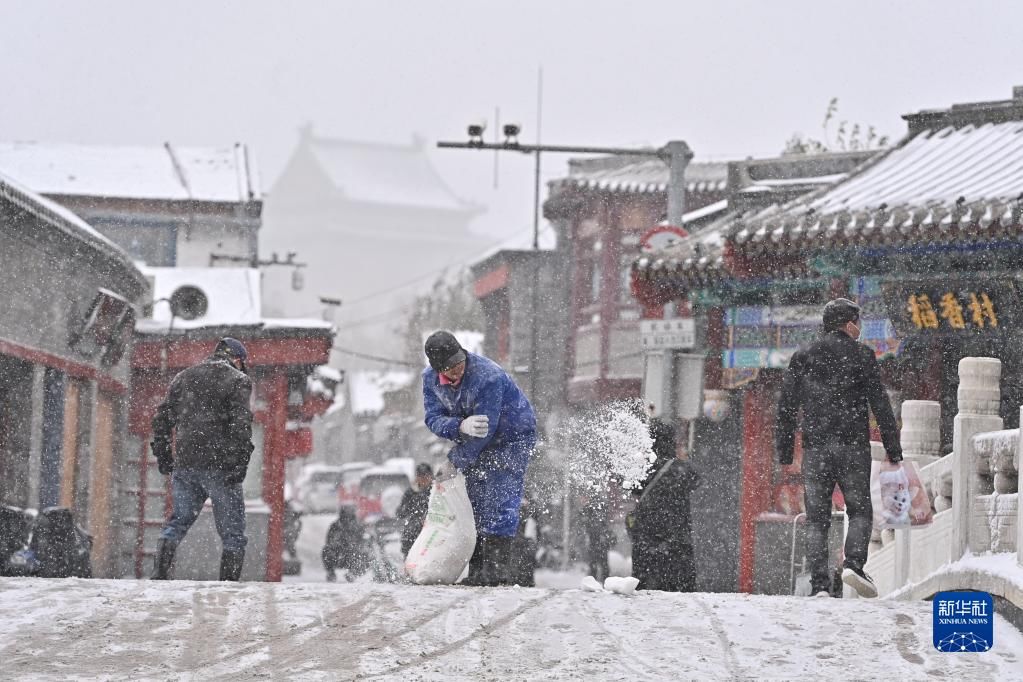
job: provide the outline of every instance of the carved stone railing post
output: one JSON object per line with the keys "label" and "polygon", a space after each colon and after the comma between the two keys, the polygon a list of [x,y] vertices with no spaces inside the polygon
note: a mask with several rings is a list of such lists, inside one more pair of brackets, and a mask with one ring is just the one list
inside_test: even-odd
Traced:
{"label": "carved stone railing post", "polygon": [[[1017,535],[1016,542],[1018,563],[1023,568],[1023,485],[1017,484]],[[1021,421],[1020,438],[1017,444],[1017,448],[1015,458],[1015,465],[1018,478],[1021,464],[1023,464],[1023,456],[1020,455],[1023,450],[1023,421]],[[1023,407],[1021,407],[1020,414],[1023,419]]]}
{"label": "carved stone railing post", "polygon": [[[908,400],[901,403],[902,428],[900,438],[905,460],[917,463],[921,468],[940,459],[940,403],[934,401]],[[894,585],[898,588],[907,584],[910,576],[911,554],[910,529],[893,531],[895,551],[894,568]]]}
{"label": "carved stone railing post", "polygon": [[907,400],[901,404],[902,427],[900,437],[904,458],[909,461],[915,461],[921,468],[940,458],[941,435],[940,430],[941,405],[937,401],[915,400]]}
{"label": "carved stone railing post", "polygon": [[959,361],[958,413],[954,419],[953,446],[953,483],[952,496],[953,520],[951,558],[954,562],[965,555],[969,548],[970,523],[973,509],[975,468],[972,455],[971,439],[978,433],[1001,430],[1004,422],[998,415],[1000,407],[1000,380],[1001,362],[996,358],[968,357]]}

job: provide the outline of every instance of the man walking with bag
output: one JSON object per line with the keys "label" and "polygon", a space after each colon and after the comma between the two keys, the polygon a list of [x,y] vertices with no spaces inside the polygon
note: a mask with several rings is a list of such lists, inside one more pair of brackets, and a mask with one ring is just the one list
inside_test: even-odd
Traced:
{"label": "man walking with bag", "polygon": [[464,474],[467,492],[475,517],[477,543],[469,565],[469,574],[462,584],[488,586],[507,584],[512,542],[517,531],[526,470],[536,442],[536,418],[528,399],[505,371],[488,358],[465,351],[453,335],[439,330],[425,341],[425,352],[430,365],[423,373],[425,423],[434,434],[456,443],[448,454],[447,472],[438,472],[438,481],[456,469]]}
{"label": "man walking with bag", "polygon": [[226,337],[219,341],[212,355],[201,363],[182,371],[173,380],[167,397],[159,407],[152,421],[153,431],[152,452],[157,459],[160,474],[171,475],[173,511],[162,530],[157,551],[154,579],[170,579],[175,553],[179,544],[200,513],[207,499],[212,500],[215,523],[223,545],[219,580],[239,581],[246,547],[244,497],[242,487],[253,446],[251,440],[252,414],[249,407],[252,383],[246,372],[247,351],[237,339]]}
{"label": "man walking with bag", "polygon": [[874,413],[889,462],[896,463],[903,459],[896,419],[881,382],[879,367],[873,350],[857,341],[860,335],[860,308],[849,299],[839,298],[829,302],[823,309],[823,334],[818,340],[793,355],[784,378],[776,424],[776,447],[780,464],[792,465],[799,410],[802,414],[803,473],[806,517],[806,554],[810,566],[812,593],[818,596],[828,596],[830,592],[828,545],[834,486],[838,485],[844,496],[849,522],[842,579],[862,597],[877,597],[877,591],[873,581],[864,571],[872,527],[872,507],[870,495],[871,458],[868,409]]}

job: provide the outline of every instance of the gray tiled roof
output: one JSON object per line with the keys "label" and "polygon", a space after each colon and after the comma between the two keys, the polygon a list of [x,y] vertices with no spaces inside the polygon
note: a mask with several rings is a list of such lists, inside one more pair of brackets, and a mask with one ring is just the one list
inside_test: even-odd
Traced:
{"label": "gray tiled roof", "polygon": [[[618,156],[614,157],[599,157],[592,159],[572,159],[569,175],[551,182],[552,188],[573,187],[584,189],[594,189],[611,192],[666,192],[669,175],[668,166],[658,158]],[[693,162],[686,169],[687,192],[711,191],[724,192],[727,184],[727,162]]]}
{"label": "gray tiled roof", "polygon": [[827,246],[896,244],[906,242],[950,241],[964,237],[986,239],[1020,232],[1023,191],[1023,120],[924,130],[836,185],[781,206],[773,206],[755,215],[735,218],[728,235],[742,250],[800,252]]}

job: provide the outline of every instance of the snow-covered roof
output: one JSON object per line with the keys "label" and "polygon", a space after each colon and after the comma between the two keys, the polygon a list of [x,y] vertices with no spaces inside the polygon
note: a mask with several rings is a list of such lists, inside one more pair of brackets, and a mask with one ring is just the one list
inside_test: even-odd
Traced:
{"label": "snow-covered roof", "polygon": [[749,217],[738,218],[729,233],[740,249],[796,251],[817,246],[871,244],[952,238],[963,230],[992,235],[1007,230],[1016,230],[1021,223],[1020,197],[1023,193],[1023,120],[924,129],[837,184],[781,206],[773,206]]}
{"label": "snow-covered roof", "polygon": [[[569,176],[550,182],[551,188],[574,187],[582,189],[595,189],[612,192],[666,192],[669,179],[669,169],[663,161],[655,157],[612,156],[587,159],[571,159]],[[686,167],[686,188],[688,192],[722,192],[726,190],[728,166],[727,162],[694,162]]]}
{"label": "snow-covered roof", "polygon": [[407,145],[376,143],[320,137],[309,133],[303,141],[331,183],[344,197],[352,201],[378,204],[399,205],[428,209],[466,213],[476,213],[480,209],[458,198],[441,177],[429,159],[422,141],[416,140]]}
{"label": "snow-covered roof", "polygon": [[180,147],[167,143],[160,146],[113,146],[24,142],[0,143],[0,170],[41,194],[65,196],[88,196],[113,198],[216,202],[246,202],[260,200],[262,195],[255,163],[251,151],[243,144],[220,147]]}
{"label": "snow-covered roof", "polygon": [[411,372],[397,370],[379,371],[354,371],[350,373],[349,383],[353,414],[379,413],[384,407],[384,393],[410,386],[417,376]]}
{"label": "snow-covered roof", "polygon": [[0,172],[0,196],[16,204],[29,213],[41,217],[66,234],[93,247],[109,258],[118,262],[138,279],[143,281],[143,275],[130,258],[122,249],[70,210],[28,188],[15,179]]}

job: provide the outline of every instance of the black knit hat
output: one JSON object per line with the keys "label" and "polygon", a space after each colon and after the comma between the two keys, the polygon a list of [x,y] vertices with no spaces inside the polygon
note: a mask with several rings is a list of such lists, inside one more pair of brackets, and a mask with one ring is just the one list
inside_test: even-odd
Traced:
{"label": "black knit hat", "polygon": [[466,360],[466,353],[457,340],[452,334],[446,331],[436,331],[425,342],[425,353],[432,368],[438,372],[443,372]]}
{"label": "black knit hat", "polygon": [[849,322],[858,322],[860,315],[860,307],[851,300],[843,298],[837,298],[827,303],[823,310],[823,326],[826,331],[831,331],[839,329]]}

